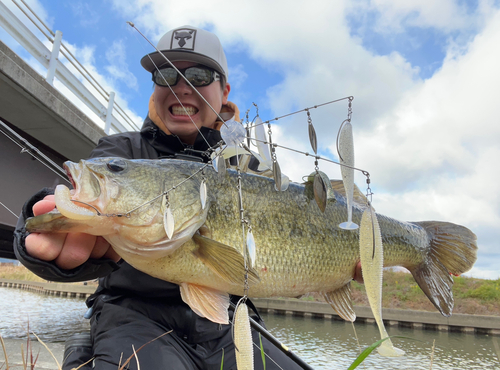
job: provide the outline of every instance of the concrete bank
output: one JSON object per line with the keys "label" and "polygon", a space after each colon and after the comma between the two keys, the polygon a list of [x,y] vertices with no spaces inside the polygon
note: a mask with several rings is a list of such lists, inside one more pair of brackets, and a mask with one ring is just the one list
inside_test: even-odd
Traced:
{"label": "concrete bank", "polygon": [[21,289],[56,296],[76,298],[86,298],[96,291],[96,285],[84,285],[84,283],[56,283],[34,282],[18,280],[0,279],[0,287],[5,287]]}
{"label": "concrete bank", "polygon": [[[392,325],[419,329],[460,332],[483,335],[491,335],[500,336],[500,317],[492,316],[454,314],[450,317],[445,317],[436,312],[390,309],[383,309],[384,324],[391,327]],[[277,314],[301,316],[309,316],[331,320],[342,320],[327,303],[311,301],[305,301],[294,299],[252,299],[256,307],[262,312]],[[0,279],[0,287],[8,287],[28,290],[46,294],[67,297],[86,298],[95,291],[96,286],[79,283],[49,283],[31,282],[16,280]],[[376,324],[370,307],[354,306],[357,317],[356,321],[371,324]]]}
{"label": "concrete bank", "polygon": [[[459,332],[484,335],[491,335],[500,336],[500,317],[492,316],[454,314],[450,317],[444,317],[438,312],[433,312],[395,309],[383,309],[382,313],[385,325],[390,326],[397,326],[422,329]],[[302,316],[309,316],[333,320],[344,320],[336,315],[330,305],[322,302],[308,301],[304,301],[293,299],[252,299],[256,307],[262,312],[266,312],[276,314]],[[356,322],[362,322],[370,324],[376,324],[370,307],[358,306],[354,307],[357,317]]]}

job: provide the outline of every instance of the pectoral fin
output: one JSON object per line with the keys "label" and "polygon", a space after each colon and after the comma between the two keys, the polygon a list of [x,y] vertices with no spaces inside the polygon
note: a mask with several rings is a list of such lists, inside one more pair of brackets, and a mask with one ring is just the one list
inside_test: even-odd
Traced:
{"label": "pectoral fin", "polygon": [[344,320],[353,322],[357,318],[354,309],[353,309],[350,286],[350,282],[342,287],[334,291],[324,293],[324,298],[332,307]]}
{"label": "pectoral fin", "polygon": [[229,297],[228,293],[223,292],[192,284],[185,283],[181,283],[180,288],[181,296],[184,302],[189,305],[192,310],[201,317],[204,317],[214,322],[222,324],[228,324],[229,322],[228,312],[229,302]]}
{"label": "pectoral fin", "polygon": [[[192,253],[197,257],[216,274],[223,279],[230,283],[240,285],[244,285],[246,271],[245,267],[244,258],[236,249],[206,237],[196,234],[193,236],[193,240],[199,247]],[[251,284],[257,283],[260,279],[254,269],[250,269],[248,275],[248,282]]]}

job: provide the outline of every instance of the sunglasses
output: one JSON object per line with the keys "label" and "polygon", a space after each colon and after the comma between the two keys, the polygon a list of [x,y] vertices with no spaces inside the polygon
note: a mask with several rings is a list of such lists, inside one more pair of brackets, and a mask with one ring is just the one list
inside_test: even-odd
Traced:
{"label": "sunglasses", "polygon": [[[212,82],[221,80],[218,72],[206,66],[193,66],[182,69],[178,69],[194,87],[201,87],[210,85]],[[175,69],[171,67],[165,67],[154,71],[152,74],[152,79],[155,84],[163,87],[174,86],[176,85],[181,77]]]}

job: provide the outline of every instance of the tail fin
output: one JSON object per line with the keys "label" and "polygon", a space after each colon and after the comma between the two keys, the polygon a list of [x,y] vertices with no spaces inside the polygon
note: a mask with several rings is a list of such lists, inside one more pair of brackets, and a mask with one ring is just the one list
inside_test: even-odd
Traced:
{"label": "tail fin", "polygon": [[475,234],[465,227],[450,223],[434,221],[429,221],[425,222],[413,222],[424,228],[430,238],[430,250],[427,260],[422,264],[411,270],[413,276],[423,291],[438,310],[445,316],[450,316],[452,312],[454,303],[452,291],[453,279],[450,273],[457,276],[471,269],[477,258],[477,238]]}

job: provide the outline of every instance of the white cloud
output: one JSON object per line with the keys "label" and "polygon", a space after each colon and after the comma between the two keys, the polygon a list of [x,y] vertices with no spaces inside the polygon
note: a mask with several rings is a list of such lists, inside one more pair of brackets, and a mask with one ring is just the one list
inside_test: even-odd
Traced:
{"label": "white cloud", "polygon": [[229,67],[229,75],[231,83],[232,88],[238,88],[242,86],[242,85],[248,77],[248,75],[245,71],[245,67],[241,64],[238,65]]}
{"label": "white cloud", "polygon": [[488,279],[495,280],[500,278],[500,272],[498,269],[494,270],[482,269],[474,267],[473,267],[470,271],[463,275],[482,279]]}
{"label": "white cloud", "polygon": [[127,62],[126,53],[126,49],[123,40],[115,40],[111,46],[106,53],[106,60],[111,64],[105,67],[105,68],[108,73],[110,78],[118,81],[122,81],[127,87],[133,89],[137,91],[138,87],[137,79],[133,73],[129,70]]}
{"label": "white cloud", "polygon": [[396,108],[377,118],[376,128],[357,132],[357,143],[361,151],[359,158],[368,168],[376,168],[383,186],[395,190],[401,190],[403,186],[411,190],[415,183],[419,186],[426,182],[432,182],[435,187],[437,180],[444,186],[449,183],[448,191],[461,184],[473,195],[480,188],[483,194],[477,197],[486,196],[485,191],[491,191],[490,197],[495,197],[494,192],[495,181],[498,177],[494,170],[494,158],[499,158],[497,144],[500,140],[500,128],[496,106],[500,90],[500,71],[495,67],[500,61],[500,51],[494,46],[500,38],[500,13],[495,17],[483,33],[470,44],[467,53],[459,57],[446,58],[442,68],[430,79],[406,91],[404,97]]}
{"label": "white cloud", "polygon": [[[495,226],[500,220],[500,202],[497,190],[500,177],[495,169],[499,157],[500,127],[497,110],[500,81],[499,66],[500,14],[491,1],[480,1],[475,9],[457,1],[405,1],[387,0],[347,2],[316,1],[313,6],[301,6],[301,1],[242,1],[235,7],[227,7],[223,1],[192,1],[188,12],[185,5],[170,1],[141,0],[134,3],[145,11],[135,22],[156,37],[176,26],[189,24],[214,30],[226,47],[247,51],[250,57],[283,77],[281,81],[267,90],[268,107],[277,115],[353,94],[353,118],[357,164],[371,173],[375,205],[378,211],[397,218],[415,220],[437,219],[459,223],[481,231],[480,241],[485,240],[479,251],[497,251],[492,241],[500,238]],[[359,36],[353,36],[347,20],[355,13],[358,18],[376,20],[369,30],[389,39],[394,31],[404,33],[411,28],[431,29],[448,39],[446,56],[441,68],[425,81],[420,78],[418,69],[396,51],[382,56],[367,50]],[[335,153],[334,142],[339,125],[346,116],[345,103],[310,111],[321,145]],[[306,116],[302,114],[276,123],[276,136],[286,144],[311,152],[306,137]],[[310,172],[313,167],[309,158],[278,153],[282,171],[296,179]],[[123,6],[123,11],[132,16],[133,2]]]}
{"label": "white cloud", "polygon": [[460,2],[453,0],[444,0],[440,1],[426,0],[408,0],[404,1],[392,0],[359,0],[353,2],[351,15],[354,17],[359,14],[365,16],[368,14],[372,16],[374,23],[370,25],[376,32],[386,34],[397,32],[406,32],[407,27],[430,28],[434,28],[446,33],[454,31],[463,31],[477,25],[484,14],[482,10],[488,7],[488,1],[481,1],[477,9],[473,10],[468,7],[466,2]]}
{"label": "white cloud", "polygon": [[77,1],[67,2],[67,6],[71,9],[74,14],[80,18],[80,24],[86,27],[94,27],[100,22],[101,18],[101,13],[95,10],[95,8],[89,4],[90,3]]}
{"label": "white cloud", "polygon": [[[498,192],[499,173],[496,169],[500,158],[500,120],[498,116],[498,98],[500,94],[500,72],[496,66],[500,63],[500,52],[497,46],[500,39],[500,12],[496,11],[479,35],[459,53],[453,48],[449,51],[441,69],[431,78],[405,92],[404,98],[396,108],[377,118],[376,129],[357,132],[358,162],[373,171],[375,184],[379,185],[375,203],[377,210],[404,219],[431,219],[446,220],[465,225],[478,233],[479,256],[490,252],[490,260],[484,264],[492,269],[498,264],[498,248],[500,216],[500,196]],[[474,274],[480,275],[475,268]]]}

